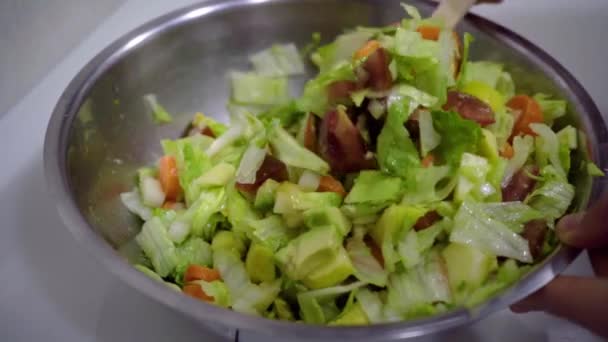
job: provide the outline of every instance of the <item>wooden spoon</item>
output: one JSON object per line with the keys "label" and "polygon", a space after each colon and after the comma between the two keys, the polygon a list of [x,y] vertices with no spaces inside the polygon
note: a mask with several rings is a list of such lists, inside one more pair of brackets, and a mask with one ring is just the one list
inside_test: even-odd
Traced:
{"label": "wooden spoon", "polygon": [[432,15],[432,18],[437,18],[442,19],[445,25],[445,29],[452,30],[462,19],[473,5],[478,1],[476,0],[442,0]]}

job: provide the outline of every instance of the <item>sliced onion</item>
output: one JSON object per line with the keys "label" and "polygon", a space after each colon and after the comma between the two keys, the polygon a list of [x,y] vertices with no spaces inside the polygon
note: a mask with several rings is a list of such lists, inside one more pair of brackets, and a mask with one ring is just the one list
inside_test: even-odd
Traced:
{"label": "sliced onion", "polygon": [[160,183],[157,179],[150,177],[143,177],[140,182],[140,188],[142,196],[142,200],[144,205],[157,208],[162,206],[165,200],[166,195],[163,191]]}
{"label": "sliced onion", "polygon": [[248,148],[245,152],[241,160],[236,176],[236,182],[243,184],[251,184],[255,183],[256,179],[256,175],[264,160],[266,155],[266,149],[262,149],[252,144]]}
{"label": "sliced onion", "polygon": [[306,191],[315,191],[318,189],[320,181],[320,175],[311,171],[307,170],[305,170],[300,177],[298,184],[300,187]]}

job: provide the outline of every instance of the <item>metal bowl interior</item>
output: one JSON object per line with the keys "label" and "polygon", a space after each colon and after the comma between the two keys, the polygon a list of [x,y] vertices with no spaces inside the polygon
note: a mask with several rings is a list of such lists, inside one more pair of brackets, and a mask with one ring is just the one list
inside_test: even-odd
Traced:
{"label": "metal bowl interior", "polygon": [[[48,182],[66,224],[76,237],[122,279],[157,300],[203,323],[302,338],[329,339],[391,339],[422,335],[471,322],[491,312],[501,309],[544,285],[558,273],[577,255],[578,251],[561,247],[517,284],[493,299],[471,310],[460,309],[443,315],[414,321],[352,328],[323,327],[274,321],[241,314],[191,300],[160,285],[131,268],[128,262],[137,256],[136,247],[130,242],[141,226],[120,203],[119,194],[132,188],[136,169],[157,160],[161,152],[160,139],[180,136],[194,112],[202,112],[223,121],[227,119],[226,105],[229,93],[226,75],[229,70],[249,68],[247,56],[276,42],[294,42],[301,48],[310,41],[312,32],[320,32],[327,42],[346,28],[362,25],[382,25],[399,20],[403,14],[398,2],[390,0],[230,0],[226,1],[208,1],[161,17],[126,35],[103,51],[80,72],[61,97],[50,121],[45,144],[45,159]],[[608,140],[606,126],[593,102],[578,82],[552,58],[532,44],[506,29],[470,14],[458,29],[472,33],[475,38],[471,53],[474,60],[501,61],[512,74],[519,92],[541,92],[568,99],[569,113],[558,125],[573,124],[586,133],[591,150],[591,157],[603,167],[608,166],[607,156],[599,156],[599,150]],[[600,180],[593,182],[586,174],[576,173],[571,176],[578,189],[572,211],[583,208],[598,195],[603,186]],[[155,92],[161,103],[176,117],[172,124],[164,126],[154,124],[142,101],[142,95]],[[434,5],[423,1],[412,1],[425,13],[430,13]],[[293,91],[296,95],[307,77],[292,80]],[[582,160],[587,157],[587,151],[581,150],[575,159]],[[309,77],[315,70],[309,65]]]}

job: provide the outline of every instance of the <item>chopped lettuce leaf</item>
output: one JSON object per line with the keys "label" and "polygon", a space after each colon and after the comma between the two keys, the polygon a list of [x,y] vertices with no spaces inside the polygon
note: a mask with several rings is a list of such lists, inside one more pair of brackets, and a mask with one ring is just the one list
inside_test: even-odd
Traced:
{"label": "chopped lettuce leaf", "polygon": [[191,265],[212,266],[212,252],[210,244],[200,238],[193,237],[189,239],[183,244],[176,248],[177,264],[175,271],[175,278],[177,281],[181,281],[183,275],[187,268]]}
{"label": "chopped lettuce leaf", "polygon": [[192,123],[192,125],[201,129],[208,127],[213,133],[217,137],[221,136],[227,129],[225,125],[201,113],[196,113]]}
{"label": "chopped lettuce leaf", "polygon": [[373,292],[366,288],[362,288],[357,291],[355,295],[356,299],[360,304],[368,319],[372,323],[379,323],[384,321],[383,312],[383,304],[377,292]]}
{"label": "chopped lettuce leaf", "polygon": [[203,289],[204,293],[213,298],[212,303],[219,306],[228,308],[232,302],[229,289],[224,282],[220,280],[216,280],[209,282],[202,280],[192,282],[199,285]]}
{"label": "chopped lettuce leaf", "polygon": [[152,113],[153,120],[158,124],[163,124],[172,122],[172,117],[166,110],[163,106],[159,104],[156,94],[147,94],[142,97],[146,106]]}
{"label": "chopped lettuce leaf", "polygon": [[532,263],[532,259],[527,240],[511,230],[504,223],[492,218],[484,212],[484,208],[481,204],[472,202],[463,202],[454,219],[454,226],[450,236],[450,241],[467,244],[498,256],[502,256],[512,258],[527,263]]}
{"label": "chopped lettuce leaf", "polygon": [[567,111],[567,102],[564,100],[555,100],[557,99],[550,100],[551,96],[546,94],[540,93],[536,93],[533,97],[541,108],[543,115],[544,122],[548,125],[551,126],[556,119],[561,117],[565,115]]}
{"label": "chopped lettuce leaf", "polygon": [[355,269],[354,275],[361,281],[379,286],[386,286],[388,277],[388,273],[372,254],[370,250],[361,237],[353,236],[346,241],[346,249]]}
{"label": "chopped lettuce leaf", "polygon": [[297,109],[302,112],[311,112],[320,117],[323,117],[328,108],[328,98],[327,87],[332,83],[338,81],[350,80],[351,81],[356,79],[352,63],[343,63],[327,71],[320,74],[315,78],[307,82],[304,88],[302,96],[297,101]]}
{"label": "chopped lettuce leaf", "polygon": [[347,236],[351,229],[352,223],[338,207],[318,207],[307,210],[303,214],[303,215],[306,226],[312,229],[325,226],[333,227],[339,235],[343,237]]}
{"label": "chopped lettuce leaf", "polygon": [[228,163],[220,162],[208,170],[195,180],[195,183],[203,188],[220,186],[224,186],[231,182],[235,175],[236,170],[234,166]]}
{"label": "chopped lettuce leaf", "polygon": [[280,216],[275,215],[271,215],[262,220],[250,221],[249,224],[253,229],[252,236],[252,240],[257,243],[267,246],[274,252],[285,246],[296,236],[297,232],[291,229],[288,229]]}
{"label": "chopped lettuce leaf", "polygon": [[265,105],[273,105],[285,103],[289,99],[287,78],[273,78],[252,73],[232,72],[231,76],[232,92],[232,97],[235,102],[244,104]]}
{"label": "chopped lettuce leaf", "polygon": [[470,81],[468,75],[469,71],[468,68],[469,58],[470,46],[474,39],[472,35],[466,32],[463,37],[463,51],[461,63],[459,70],[460,70],[457,81],[457,88],[460,89],[467,83]]}
{"label": "chopped lettuce leaf", "polygon": [[170,288],[176,291],[181,293],[183,291],[177,285],[165,281],[156,273],[152,270],[145,266],[138,264],[137,264],[133,267],[143,273],[147,276],[166,285]]}
{"label": "chopped lettuce leaf", "polygon": [[512,231],[519,234],[523,231],[524,224],[530,221],[544,218],[545,214],[521,202],[516,201],[514,202],[503,202],[478,204],[484,208],[482,210],[491,218],[501,222],[507,226]]}
{"label": "chopped lettuce leaf", "polygon": [[135,189],[130,192],[121,193],[120,196],[122,202],[129,211],[134,214],[138,216],[145,221],[153,217],[151,208],[147,207],[143,204],[138,191]]}
{"label": "chopped lettuce leaf", "polygon": [[260,214],[253,208],[251,203],[241,195],[239,191],[234,186],[229,184],[226,188],[226,204],[224,210],[224,214],[232,226],[232,230],[242,235],[250,236],[249,235],[252,229],[248,222],[260,219]]}
{"label": "chopped lettuce leaf", "polygon": [[538,136],[536,139],[537,162],[542,166],[546,165],[547,161],[551,163],[561,177],[565,180],[567,179],[567,175],[560,158],[559,149],[559,141],[555,132],[551,128],[544,124],[531,123],[530,127]]}
{"label": "chopped lettuce leaf", "polygon": [[433,303],[438,302],[450,303],[451,299],[451,295],[447,276],[444,272],[440,263],[439,257],[435,252],[426,258],[425,262],[413,269],[394,273],[389,277],[389,282],[387,300],[387,305],[394,310],[403,315],[412,316],[417,316],[421,309]]}
{"label": "chopped lettuce leaf", "polygon": [[304,192],[301,188],[294,184],[288,183],[282,183],[277,189],[275,203],[273,210],[274,213],[279,214],[286,214],[298,212],[320,207],[338,207],[342,202],[342,196],[333,192]]}
{"label": "chopped lettuce leaf", "polygon": [[420,147],[421,155],[425,156],[431,151],[439,145],[441,141],[441,136],[437,133],[433,127],[433,121],[431,112],[427,111],[420,111],[418,120],[419,124],[420,136]]}
{"label": "chopped lettuce leaf", "polygon": [[534,139],[528,135],[522,136],[516,136],[513,140],[513,156],[507,163],[504,175],[502,181],[502,187],[507,186],[516,172],[520,170],[526,163],[534,149]]}
{"label": "chopped lettuce leaf", "polygon": [[333,43],[322,46],[312,55],[311,59],[319,68],[321,74],[334,70],[345,62],[350,62],[355,52],[363,46],[372,36],[370,33],[361,31],[348,32],[337,37]]}
{"label": "chopped lettuce leaf", "polygon": [[204,151],[208,145],[211,138],[201,135],[196,135],[191,137],[175,140],[165,140],[161,141],[165,155],[173,156],[176,160],[180,185],[182,189],[184,189],[186,204],[191,205],[200,195],[201,187],[194,181],[211,167],[212,163],[207,155]]}
{"label": "chopped lettuce leaf", "polygon": [[273,45],[272,47],[250,56],[250,60],[258,74],[265,76],[276,77],[304,74],[304,65],[294,43],[284,44],[285,45],[277,44]]}
{"label": "chopped lettuce leaf", "polygon": [[166,228],[163,225],[159,218],[155,217],[144,223],[144,224],[140,233],[135,238],[135,239],[145,254],[150,260],[156,272],[159,276],[164,277],[170,274],[176,266],[178,261],[174,244],[169,238]]}
{"label": "chopped lettuce leaf", "polygon": [[587,165],[587,171],[590,176],[601,177],[605,176],[605,174],[596,164],[592,162],[588,162]]}
{"label": "chopped lettuce leaf", "polygon": [[[573,199],[575,194],[575,187],[565,181],[548,180],[539,186],[526,198],[525,203],[542,213],[544,217],[553,220],[560,218],[561,216],[565,214]],[[551,226],[552,222],[549,221]]]}
{"label": "chopped lettuce leaf", "polygon": [[345,204],[368,203],[376,203],[374,204],[396,201],[402,192],[402,182],[400,178],[391,176],[381,172],[382,171],[362,171],[356,179],[355,179],[353,187],[345,199]]}
{"label": "chopped lettuce leaf", "polygon": [[270,134],[270,141],[275,157],[290,166],[306,169],[321,174],[326,174],[329,170],[329,165],[322,159],[315,154],[299,144],[295,138],[281,127],[275,124],[272,128]]}
{"label": "chopped lettuce leaf", "polygon": [[433,125],[438,134],[442,137],[441,142],[437,148],[433,150],[433,154],[437,156],[442,161],[452,165],[459,165],[463,152],[476,152],[479,141],[481,138],[481,129],[478,124],[470,120],[463,119],[457,114],[453,112],[434,111],[432,114],[433,118]]}
{"label": "chopped lettuce leaf", "polygon": [[403,177],[407,177],[412,171],[420,166],[420,159],[416,148],[404,126],[405,122],[413,109],[406,98],[402,103],[395,103],[389,109],[389,113],[383,128],[378,138],[377,147],[377,156],[378,162],[382,171],[395,175]]}
{"label": "chopped lettuce leaf", "polygon": [[441,201],[448,197],[455,187],[457,183],[458,178],[453,175],[449,166],[429,166],[431,167],[417,169],[406,184],[402,201],[403,204],[426,204]]}
{"label": "chopped lettuce leaf", "polygon": [[264,160],[266,156],[267,152],[265,148],[260,148],[254,144],[250,144],[244,154],[239,165],[239,167],[236,173],[236,182],[244,184],[251,184],[255,183],[256,179],[256,175]]}

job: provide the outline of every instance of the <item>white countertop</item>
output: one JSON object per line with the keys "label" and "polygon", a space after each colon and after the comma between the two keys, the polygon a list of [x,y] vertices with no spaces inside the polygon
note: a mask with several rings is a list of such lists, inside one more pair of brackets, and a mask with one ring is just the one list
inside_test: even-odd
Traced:
{"label": "white countertop", "polygon": [[[132,289],[113,276],[71,237],[60,220],[47,194],[42,159],[43,139],[50,114],[61,92],[82,66],[104,47],[124,33],[163,13],[196,2],[191,0],[156,1],[148,0],[128,0],[58,65],[25,97],[5,115],[0,116],[0,145],[6,148],[0,172],[0,193],[2,197],[0,237],[0,341],[161,341],[177,339],[181,341],[220,340],[195,324]],[[501,6],[479,6],[475,11],[522,34],[548,51],[578,78],[590,93],[603,113],[608,113],[608,68],[605,63],[608,57],[608,45],[604,44],[608,30],[608,0],[507,0]],[[418,340],[430,341],[445,338],[470,341],[544,340],[549,341],[599,341],[586,331],[571,324],[543,314],[515,315],[505,310],[469,327]],[[590,270],[587,259],[583,258],[568,270],[572,273],[588,274]],[[240,341],[262,341],[266,339],[242,332]]]}

